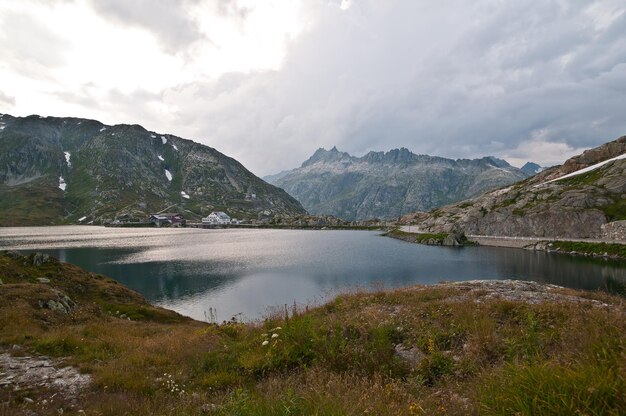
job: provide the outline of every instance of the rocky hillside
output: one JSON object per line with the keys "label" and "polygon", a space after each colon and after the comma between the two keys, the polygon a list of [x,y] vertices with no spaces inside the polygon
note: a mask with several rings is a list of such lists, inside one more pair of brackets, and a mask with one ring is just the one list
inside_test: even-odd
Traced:
{"label": "rocky hillside", "polygon": [[464,159],[454,160],[424,155],[417,155],[404,148],[383,152],[371,152],[362,157],[355,157],[334,148],[330,150],[320,149],[297,169],[266,177],[267,181],[281,187],[301,202],[310,213],[320,215],[332,215],[348,220],[363,220],[373,218],[391,219],[416,210],[427,210],[480,194],[486,191],[516,182],[528,176],[518,169],[511,166],[505,161],[490,157],[472,160]]}
{"label": "rocky hillside", "polygon": [[626,135],[616,140],[587,151],[566,161],[563,165],[549,168],[530,178],[511,186],[487,193],[478,197],[441,208],[426,214],[414,215],[421,229],[428,232],[448,232],[457,227],[469,234],[505,236],[594,238],[610,237],[615,239],[624,224],[621,220],[626,220]]}
{"label": "rocky hillside", "polygon": [[238,162],[209,147],[171,135],[151,132],[138,125],[122,125],[108,126],[94,120],[32,116],[22,118],[0,114],[0,209],[4,214],[0,220],[0,225],[40,225],[83,222],[105,222],[122,217],[144,221],[150,213],[168,208],[183,212],[187,218],[196,219],[215,210],[222,210],[237,218],[256,218],[259,213],[272,214],[300,214],[305,212],[300,204],[281,189],[268,184],[248,171]]}

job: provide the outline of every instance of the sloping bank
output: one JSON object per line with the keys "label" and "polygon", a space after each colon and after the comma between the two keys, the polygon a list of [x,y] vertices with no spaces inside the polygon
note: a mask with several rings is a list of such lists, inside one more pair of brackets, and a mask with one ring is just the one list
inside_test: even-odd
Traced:
{"label": "sloping bank", "polygon": [[27,363],[29,359],[53,367],[65,368],[65,373],[85,375],[76,386],[62,387],[49,380],[27,383],[18,365],[0,367],[0,414],[58,415],[63,412],[105,415],[204,414],[227,415],[277,415],[290,414],[344,415],[498,414],[589,414],[616,415],[626,413],[626,325],[624,299],[601,293],[586,293],[531,282],[485,281],[450,283],[393,290],[342,295],[327,304],[305,311],[289,311],[254,324],[227,322],[217,325],[194,321],[148,304],[142,297],[109,279],[41,255],[20,256],[14,253],[1,253],[0,258],[0,354],[7,359],[0,362]]}

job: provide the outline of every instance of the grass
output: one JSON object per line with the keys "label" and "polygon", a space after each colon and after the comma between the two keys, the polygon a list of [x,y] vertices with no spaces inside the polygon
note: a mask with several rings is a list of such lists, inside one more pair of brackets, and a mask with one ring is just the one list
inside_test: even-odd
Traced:
{"label": "grass", "polygon": [[399,229],[394,229],[387,233],[388,236],[406,241],[423,244],[441,245],[448,235],[447,233],[410,233],[402,231]]}
{"label": "grass", "polygon": [[558,241],[551,242],[553,248],[565,252],[571,252],[591,254],[602,256],[606,254],[610,256],[616,256],[622,258],[626,258],[626,244],[598,243],[580,242]]}
{"label": "grass", "polygon": [[[342,294],[324,305],[304,311],[293,309],[249,324],[233,321],[216,324],[197,322],[146,304],[140,296],[103,277],[84,272],[73,266],[52,262],[39,266],[29,265],[29,258],[14,259],[0,254],[0,299],[0,346],[22,345],[22,354],[43,354],[61,358],[93,376],[93,387],[79,396],[78,406],[88,414],[107,415],[131,414],[136,415],[298,415],[557,414],[617,415],[626,412],[626,328],[623,299],[596,292],[583,295],[613,306],[600,308],[586,302],[551,302],[536,304],[479,297],[481,292],[468,293],[449,286]],[[38,414],[57,414],[62,402],[41,406],[41,399],[52,395],[45,390],[28,392],[37,402],[29,406],[0,388],[0,403],[7,403],[9,411],[37,410]],[[63,291],[78,304],[70,315],[39,308],[36,301],[54,293],[48,289]],[[415,359],[402,358],[397,350],[412,350]],[[35,282],[43,273],[51,279],[49,286]],[[568,289],[555,289],[567,295],[580,295]]]}
{"label": "grass", "polygon": [[626,200],[622,199],[614,203],[601,207],[606,216],[608,221],[626,220]]}

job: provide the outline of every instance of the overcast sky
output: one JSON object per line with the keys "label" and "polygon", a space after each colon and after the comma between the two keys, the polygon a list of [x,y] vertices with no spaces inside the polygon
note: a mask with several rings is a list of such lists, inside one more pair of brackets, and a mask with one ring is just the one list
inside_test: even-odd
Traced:
{"label": "overcast sky", "polygon": [[496,155],[520,167],[527,159],[546,165],[560,163],[573,154],[626,134],[626,3],[622,0],[473,0],[262,0],[0,0],[0,112],[22,116],[32,114],[94,118],[108,124],[134,123],[201,142],[239,160],[254,173],[262,176],[298,166],[318,148],[335,146],[356,155],[403,146],[415,152],[455,158]]}

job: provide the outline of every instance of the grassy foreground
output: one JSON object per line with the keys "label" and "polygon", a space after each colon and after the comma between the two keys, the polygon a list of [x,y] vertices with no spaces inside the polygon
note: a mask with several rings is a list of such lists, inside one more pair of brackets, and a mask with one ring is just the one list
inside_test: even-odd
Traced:
{"label": "grassy foreground", "polygon": [[0,254],[0,351],[16,355],[44,355],[58,357],[92,376],[91,386],[72,399],[55,394],[54,386],[33,386],[16,391],[0,387],[0,415],[27,414],[78,414],[103,415],[416,415],[446,414],[457,415],[566,414],[613,415],[626,414],[626,327],[624,299],[600,293],[584,293],[544,286],[545,297],[524,297],[514,291],[500,296],[487,286],[444,285],[342,295],[325,305],[307,311],[289,310],[253,325],[230,321],[219,325],[194,321],[149,305],[139,295],[104,277],[88,273],[72,265],[42,258]]}

